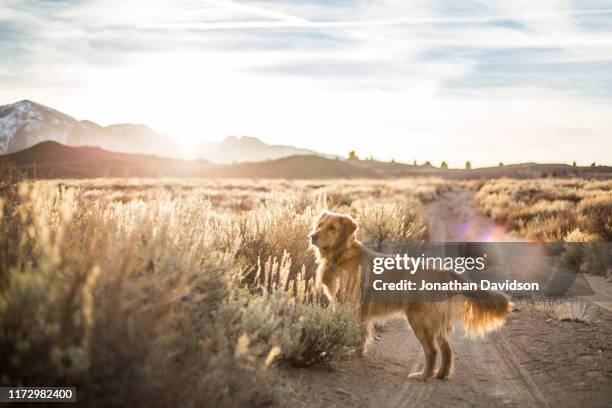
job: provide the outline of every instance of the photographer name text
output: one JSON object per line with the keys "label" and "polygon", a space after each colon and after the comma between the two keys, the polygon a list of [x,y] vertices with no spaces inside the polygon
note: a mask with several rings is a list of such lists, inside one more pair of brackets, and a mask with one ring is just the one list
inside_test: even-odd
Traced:
{"label": "photographer name text", "polygon": [[478,282],[461,282],[456,280],[447,282],[432,282],[422,281],[418,282],[407,280],[402,280],[398,282],[386,282],[382,280],[375,280],[372,285],[373,289],[377,291],[474,291],[487,290],[510,291],[535,291],[539,290],[539,284],[535,282],[523,282],[515,280],[507,280],[503,282],[494,282],[487,280],[482,280]]}

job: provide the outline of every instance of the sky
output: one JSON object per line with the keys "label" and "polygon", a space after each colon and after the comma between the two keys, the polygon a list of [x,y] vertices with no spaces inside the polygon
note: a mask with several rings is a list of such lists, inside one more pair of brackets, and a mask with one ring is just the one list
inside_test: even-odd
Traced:
{"label": "sky", "polygon": [[0,106],[28,98],[80,119],[88,119],[103,125],[128,122],[145,124],[174,138],[187,152],[203,140],[219,141],[228,136],[253,135],[268,143],[292,145],[344,156],[351,150],[383,160],[447,162],[461,168],[467,159],[474,165],[536,161],[545,162],[612,163],[612,0],[505,0],[381,0],[248,1],[216,0],[1,0],[0,5]]}

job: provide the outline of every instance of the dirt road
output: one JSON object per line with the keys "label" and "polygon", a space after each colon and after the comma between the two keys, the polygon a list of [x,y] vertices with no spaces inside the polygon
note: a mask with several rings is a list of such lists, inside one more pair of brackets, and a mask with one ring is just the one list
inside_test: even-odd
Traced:
{"label": "dirt road", "polygon": [[[435,380],[424,383],[408,379],[408,374],[423,369],[423,352],[404,319],[390,321],[377,331],[376,338],[363,358],[350,357],[325,369],[290,370],[285,373],[298,393],[291,405],[307,407],[331,406],[338,407],[412,407],[416,406],[439,407],[455,406],[464,407],[487,406],[529,407],[564,406],[573,407],[612,406],[612,332],[612,313],[598,308],[593,324],[585,324],[559,321],[547,311],[521,305],[508,319],[504,327],[482,339],[466,339],[460,329],[452,336],[451,345],[455,354],[455,373],[449,381]],[[478,212],[473,204],[473,192],[455,189],[426,207],[429,220],[430,242],[497,240],[515,240],[500,227]]]}

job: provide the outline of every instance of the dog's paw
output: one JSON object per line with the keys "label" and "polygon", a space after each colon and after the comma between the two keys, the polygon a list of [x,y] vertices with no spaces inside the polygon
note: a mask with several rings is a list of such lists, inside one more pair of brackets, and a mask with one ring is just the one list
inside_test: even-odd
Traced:
{"label": "dog's paw", "polygon": [[430,380],[433,376],[434,375],[427,375],[426,373],[420,372],[415,372],[417,373],[413,373],[409,374],[408,378],[412,380],[421,381],[426,381]]}
{"label": "dog's paw", "polygon": [[359,346],[354,349],[354,353],[357,357],[361,357],[360,358],[364,356],[366,349],[365,351],[365,346]]}
{"label": "dog's paw", "polygon": [[443,380],[447,380],[450,379],[450,373],[438,372],[435,377],[437,379]]}

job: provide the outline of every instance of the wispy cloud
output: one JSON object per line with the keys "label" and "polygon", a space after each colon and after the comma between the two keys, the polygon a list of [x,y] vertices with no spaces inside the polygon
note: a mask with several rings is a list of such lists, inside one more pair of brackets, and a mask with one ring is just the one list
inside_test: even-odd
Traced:
{"label": "wispy cloud", "polygon": [[[229,134],[252,134],[277,143],[291,143],[317,149],[323,141],[339,154],[353,147],[382,157],[417,158],[463,160],[475,146],[480,149],[471,156],[472,161],[518,161],[525,152],[516,147],[527,142],[536,156],[522,159],[539,160],[598,160],[612,149],[611,132],[612,81],[612,3],[588,0],[576,4],[563,0],[487,0],[458,2],[451,0],[304,1],[280,0],[239,1],[221,0],[136,0],[128,2],[116,0],[7,0],[0,5],[0,104],[24,98],[38,100],[77,116],[102,122],[139,121],[181,137],[219,138]],[[560,137],[560,149],[550,152],[550,141]],[[580,135],[582,148],[576,149],[570,135]]]}
{"label": "wispy cloud", "polygon": [[279,20],[288,23],[299,24],[308,23],[305,19],[288,14],[272,10],[267,8],[250,5],[227,0],[200,0],[204,3],[209,5],[222,7],[227,9],[246,13],[275,20]]}
{"label": "wispy cloud", "polygon": [[253,8],[249,6],[238,6],[235,2],[223,1],[204,1],[205,3],[221,5],[235,10],[249,12],[255,15],[267,17],[273,20],[199,22],[183,23],[171,23],[147,26],[146,28],[217,30],[268,29],[306,28],[315,29],[352,28],[384,27],[393,26],[422,25],[441,25],[460,24],[464,25],[504,23],[528,19],[531,23],[538,22],[542,24],[553,21],[558,21],[559,15],[578,16],[605,15],[612,15],[612,9],[574,10],[564,10],[552,12],[536,12],[525,14],[476,15],[468,16],[416,17],[406,17],[372,20],[348,20],[314,21],[259,8]]}

